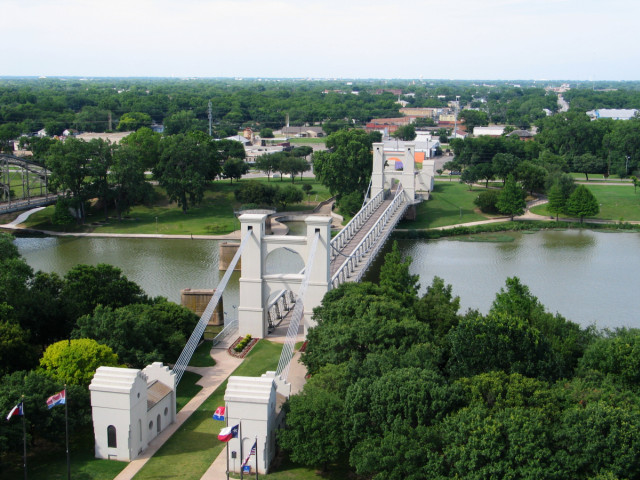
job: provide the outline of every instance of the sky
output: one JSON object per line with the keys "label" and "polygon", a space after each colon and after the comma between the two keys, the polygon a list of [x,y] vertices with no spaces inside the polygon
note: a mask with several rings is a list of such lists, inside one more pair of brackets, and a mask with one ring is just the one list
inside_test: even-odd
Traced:
{"label": "sky", "polygon": [[0,76],[164,77],[344,78],[597,80],[640,80],[640,2],[633,0],[212,0],[0,0],[3,22],[0,46]]}

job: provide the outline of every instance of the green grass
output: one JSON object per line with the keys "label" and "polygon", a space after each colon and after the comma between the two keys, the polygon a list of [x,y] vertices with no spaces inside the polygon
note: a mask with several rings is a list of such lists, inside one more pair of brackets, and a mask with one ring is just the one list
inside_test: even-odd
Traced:
{"label": "green grass", "polygon": [[429,200],[418,205],[417,210],[417,217],[415,221],[402,221],[397,228],[404,229],[423,229],[484,220],[490,217],[477,213],[478,209],[472,202],[484,188],[474,188],[470,191],[467,185],[457,182],[437,182]]}
{"label": "green grass", "polygon": [[[578,181],[587,181],[584,173],[575,172],[571,172],[570,175],[574,177]],[[591,180],[604,181],[605,179],[604,174],[589,174],[588,176],[590,182]],[[624,182],[630,182],[630,179],[621,179],[619,175],[610,175],[607,180],[609,181]]]}
{"label": "green grass", "polygon": [[326,137],[306,137],[304,138],[289,138],[288,141],[292,144],[296,145],[303,144],[301,145],[310,144],[324,144],[326,141]]}
{"label": "green grass", "polygon": [[193,372],[185,371],[176,391],[176,411],[180,411],[202,388],[202,386],[195,384],[203,377]]}
{"label": "green grass", "polygon": [[[226,380],[160,449],[141,470],[136,476],[136,480],[167,478],[199,479],[204,473],[222,450],[225,444],[218,441],[216,436],[225,423],[212,420],[212,415],[217,407],[224,404],[224,396],[226,385]],[[276,370],[282,345],[261,340],[252,350],[241,365],[234,371],[233,375],[246,376],[260,376],[268,370]]]}
{"label": "green grass", "polygon": [[[90,426],[80,432],[70,432],[70,449],[71,477],[76,480],[111,480],[126,467],[127,463],[123,462],[94,459],[93,428]],[[57,444],[46,452],[39,452],[36,458],[28,456],[27,463],[28,476],[30,480],[67,480],[67,473],[66,456],[64,450],[64,425],[62,431],[61,443]],[[3,469],[0,473],[0,478],[7,479],[23,479],[22,459],[21,455],[11,462],[11,467]]]}
{"label": "green grass", "polygon": [[190,366],[199,367],[209,367],[215,365],[215,361],[210,354],[212,346],[211,342],[206,340],[198,346],[193,355],[189,363]]}
{"label": "green grass", "polygon": [[[640,221],[640,189],[635,192],[633,186],[605,185],[591,184],[587,186],[596,197],[600,206],[600,213],[594,218],[615,221]],[[542,204],[531,209],[532,212],[540,215],[551,216],[551,214],[547,211],[546,204]],[[565,218],[565,215],[560,216]]]}
{"label": "green grass", "polygon": [[[238,185],[250,181],[245,179],[232,184],[228,181],[218,181],[209,186],[201,204],[188,210],[186,214],[175,204],[169,202],[162,188],[156,187],[156,201],[153,206],[135,206],[123,221],[110,217],[108,223],[102,223],[104,216],[100,210],[87,217],[87,224],[83,226],[61,226],[53,225],[51,219],[54,212],[53,205],[32,215],[24,224],[29,228],[45,230],[76,232],[185,235],[224,235],[239,229],[239,222],[233,212],[240,207],[233,194]],[[312,210],[317,203],[331,197],[329,190],[313,178],[308,177],[301,180],[296,178],[294,185],[310,184],[313,188],[310,198],[311,203],[307,203],[306,196],[302,203],[288,206],[284,211]],[[278,180],[272,179],[270,183],[282,186],[291,184],[290,179]],[[264,183],[268,182],[266,177],[250,180]]]}

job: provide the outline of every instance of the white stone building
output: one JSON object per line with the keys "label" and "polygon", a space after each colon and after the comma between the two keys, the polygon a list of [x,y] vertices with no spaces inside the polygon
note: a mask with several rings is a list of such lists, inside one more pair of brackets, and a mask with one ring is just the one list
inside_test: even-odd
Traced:
{"label": "white stone building", "polygon": [[158,361],[143,370],[111,367],[99,367],[90,385],[92,413],[94,429],[96,458],[130,461],[139,456],[153,439],[157,436],[176,419],[175,373]]}

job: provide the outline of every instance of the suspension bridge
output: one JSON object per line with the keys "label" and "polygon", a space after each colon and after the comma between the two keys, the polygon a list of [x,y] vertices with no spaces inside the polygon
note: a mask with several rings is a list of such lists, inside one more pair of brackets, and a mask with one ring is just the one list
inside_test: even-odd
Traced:
{"label": "suspension bridge", "polygon": [[[286,338],[276,374],[286,381],[295,343],[302,325],[305,333],[314,325],[312,318],[313,309],[320,304],[326,292],[346,282],[359,282],[408,208],[422,200],[416,193],[416,172],[414,168],[414,146],[408,143],[404,152],[404,168],[399,171],[390,167],[382,144],[374,144],[373,171],[368,197],[362,208],[336,236],[331,239],[331,218],[327,216],[310,216],[306,218],[307,231],[305,236],[277,236],[264,234],[267,214],[247,214],[239,217],[241,225],[241,242],[233,259],[173,369],[179,382],[203,334],[208,321],[222,295],[237,262],[242,258],[238,318],[227,324],[213,342],[220,341],[226,336],[251,334],[255,338],[265,338],[280,322],[288,323]],[[266,260],[269,254],[282,247],[299,255],[305,262],[305,267],[296,274],[267,274],[265,268]]]}

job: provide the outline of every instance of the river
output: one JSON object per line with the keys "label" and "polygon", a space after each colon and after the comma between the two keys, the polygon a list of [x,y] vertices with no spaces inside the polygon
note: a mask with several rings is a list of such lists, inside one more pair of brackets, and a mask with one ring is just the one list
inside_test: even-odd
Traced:
{"label": "river", "polygon": [[[461,241],[455,238],[431,241],[419,240],[400,240],[401,251],[413,258],[411,270],[421,276],[422,292],[435,275],[442,277],[461,298],[461,312],[471,308],[486,313],[496,294],[509,276],[518,276],[551,312],[556,312],[584,326],[594,324],[599,328],[623,326],[640,327],[636,310],[637,280],[640,270],[640,233],[607,233],[585,230],[545,231],[528,234],[514,233],[515,241],[504,243]],[[40,237],[15,239],[20,252],[34,270],[53,271],[62,275],[77,263],[108,263],[119,267],[128,278],[136,282],[151,296],[164,296],[175,302],[180,302],[180,290],[184,288],[214,288],[225,273],[218,271],[218,241],[204,240]],[[267,269],[270,273],[278,271],[295,272],[302,268],[300,258],[283,250],[269,256]],[[226,312],[232,316],[238,303],[238,272],[232,276],[223,298]],[[376,279],[381,261],[380,255],[368,275],[368,279]]]}

